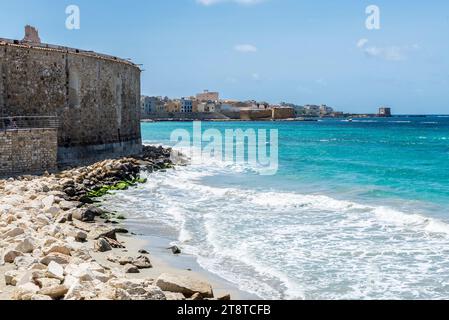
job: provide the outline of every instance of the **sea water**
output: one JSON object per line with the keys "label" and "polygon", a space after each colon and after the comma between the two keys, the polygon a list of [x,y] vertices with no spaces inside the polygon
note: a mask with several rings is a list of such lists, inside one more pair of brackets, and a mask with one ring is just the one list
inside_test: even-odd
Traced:
{"label": "sea water", "polygon": [[[449,117],[441,116],[422,117],[400,117],[381,119],[363,119],[350,121],[335,119],[316,122],[210,122],[202,124],[204,130],[213,128],[223,132],[227,129],[277,129],[279,133],[279,172],[273,176],[262,176],[244,165],[218,161],[191,165],[149,175],[147,184],[110,196],[107,205],[127,215],[129,224],[142,227],[149,232],[171,237],[189,254],[195,255],[202,267],[237,285],[242,290],[253,293],[264,299],[449,299]],[[142,123],[142,135],[145,143],[169,146],[171,132],[176,129],[192,130],[192,123],[180,122]]]}

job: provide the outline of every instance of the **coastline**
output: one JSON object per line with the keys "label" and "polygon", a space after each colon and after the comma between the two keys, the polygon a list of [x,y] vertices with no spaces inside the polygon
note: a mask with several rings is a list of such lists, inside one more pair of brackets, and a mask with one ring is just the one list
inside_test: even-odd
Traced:
{"label": "coastline", "polygon": [[0,181],[0,300],[199,300],[206,299],[225,300],[249,297],[218,278],[212,276],[194,264],[192,258],[184,255],[169,257],[162,239],[139,237],[123,227],[123,215],[103,211],[92,198],[101,197],[110,190],[124,190],[144,181],[139,180],[140,170],[154,171],[171,169],[174,165],[169,158],[171,150],[145,146],[144,154],[136,157],[102,161],[93,165],[36,177],[26,176]]}

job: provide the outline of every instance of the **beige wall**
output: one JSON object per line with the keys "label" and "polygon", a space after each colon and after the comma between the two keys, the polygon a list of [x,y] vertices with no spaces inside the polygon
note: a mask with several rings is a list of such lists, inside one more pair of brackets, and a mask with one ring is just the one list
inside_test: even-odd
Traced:
{"label": "beige wall", "polygon": [[57,129],[28,129],[24,130],[0,131],[0,175],[7,175],[16,173],[20,174],[25,173],[41,173],[45,171],[55,170],[57,166]]}
{"label": "beige wall", "polygon": [[218,101],[219,99],[219,93],[215,92],[206,92],[197,95],[197,99],[200,101]]}
{"label": "beige wall", "polygon": [[288,119],[295,118],[295,110],[292,108],[273,108],[272,111],[272,118],[276,120]]}

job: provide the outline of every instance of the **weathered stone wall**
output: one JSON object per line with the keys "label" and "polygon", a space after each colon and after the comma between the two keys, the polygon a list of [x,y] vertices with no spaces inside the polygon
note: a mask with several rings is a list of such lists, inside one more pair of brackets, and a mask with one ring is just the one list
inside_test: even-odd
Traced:
{"label": "weathered stone wall", "polygon": [[103,158],[139,153],[141,149],[140,114],[140,69],[135,65],[127,61],[112,57],[73,49],[43,45],[28,45],[8,42],[0,40],[0,108],[5,116],[35,115],[40,116],[59,116],[60,126],[58,133],[58,161],[60,165],[81,163]]}
{"label": "weathered stone wall", "polygon": [[272,117],[274,120],[278,120],[295,118],[295,110],[292,108],[273,108],[272,113]]}
{"label": "weathered stone wall", "polygon": [[271,119],[272,115],[272,111],[268,109],[266,110],[241,110],[240,113],[240,118],[243,120],[256,120]]}
{"label": "weathered stone wall", "polygon": [[45,171],[51,171],[57,168],[57,129],[28,129],[26,130],[14,130],[0,131],[0,176],[4,175],[18,173],[41,173]]}

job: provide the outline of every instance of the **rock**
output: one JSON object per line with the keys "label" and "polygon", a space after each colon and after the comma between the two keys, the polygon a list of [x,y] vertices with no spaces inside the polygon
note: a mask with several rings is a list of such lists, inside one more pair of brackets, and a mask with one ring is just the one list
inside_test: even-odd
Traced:
{"label": "rock", "polygon": [[100,208],[94,206],[90,206],[86,211],[86,214],[91,215],[95,216],[93,217],[99,217],[101,216],[106,212]]}
{"label": "rock", "polygon": [[112,277],[112,276],[108,274],[95,271],[92,272],[92,273],[95,280],[99,281],[103,283],[105,283],[109,281]]}
{"label": "rock", "polygon": [[87,282],[82,283],[78,281],[76,281],[69,289],[64,298],[64,300],[88,300],[93,299],[98,295],[95,291],[95,289],[91,283]]}
{"label": "rock", "polygon": [[82,242],[82,243],[87,241],[87,233],[86,233],[82,231],[77,231],[74,236],[75,240],[78,242]]}
{"label": "rock", "polygon": [[26,238],[19,243],[18,243],[15,249],[17,251],[24,253],[31,253],[34,251],[35,247],[35,243],[33,239],[29,238]]}
{"label": "rock", "polygon": [[87,210],[83,209],[77,209],[79,210],[75,210],[72,214],[72,218],[83,222],[91,222],[95,221],[95,217],[96,217],[95,213],[88,209]]}
{"label": "rock", "polygon": [[131,294],[130,296],[125,290],[121,289],[115,289],[114,292],[114,300],[121,301],[127,301],[132,300]]}
{"label": "rock", "polygon": [[97,240],[101,238],[107,238],[115,240],[117,240],[116,234],[117,232],[117,228],[112,228],[103,226],[99,226],[99,227],[94,229],[89,232],[88,238],[95,240]]}
{"label": "rock", "polygon": [[25,233],[25,231],[21,228],[15,228],[9,231],[4,234],[4,238],[14,238]]}
{"label": "rock", "polygon": [[51,278],[39,278],[34,281],[39,285],[40,288],[46,288],[53,287],[57,286],[61,284],[61,281],[57,279]]}
{"label": "rock", "polygon": [[51,261],[57,262],[59,264],[65,265],[69,263],[70,257],[60,253],[54,252],[49,254],[40,260],[40,264],[41,263],[48,266],[49,265]]}
{"label": "rock", "polygon": [[181,293],[167,292],[166,290],[164,293],[166,297],[167,300],[176,301],[186,300],[185,296]]}
{"label": "rock", "polygon": [[68,246],[65,244],[59,244],[58,243],[51,245],[49,248],[44,250],[44,254],[47,255],[48,255],[51,253],[59,253],[63,255],[70,256],[71,254],[72,249]]}
{"label": "rock", "polygon": [[[117,256],[113,254],[111,254],[107,256],[107,260],[110,262],[114,263],[118,263],[118,262],[120,258],[120,257]],[[132,263],[132,258],[131,261]]]}
{"label": "rock", "polygon": [[113,248],[122,248],[122,249],[126,247],[121,244],[121,243],[116,240],[115,240],[108,238],[104,238],[109,244]]}
{"label": "rock", "polygon": [[200,293],[204,298],[213,298],[213,291],[211,285],[207,283],[197,280],[187,276],[182,276],[164,273],[156,280],[155,284],[164,291],[175,292],[183,293],[186,297],[190,297],[196,293]]}
{"label": "rock", "polygon": [[224,295],[219,296],[218,295],[217,300],[222,301],[229,301],[231,300],[231,296],[230,294],[226,294]]}
{"label": "rock", "polygon": [[59,203],[59,207],[63,210],[66,211],[77,208],[77,207],[81,204],[77,202],[66,201],[64,200]]}
{"label": "rock", "polygon": [[180,248],[176,246],[173,246],[168,249],[171,249],[173,254],[181,254],[181,250]]}
{"label": "rock", "polygon": [[51,214],[52,218],[53,217],[60,213],[60,209],[58,207],[54,206],[50,207],[45,210],[45,213]]}
{"label": "rock", "polygon": [[190,300],[197,301],[204,300],[203,296],[200,293],[196,293],[190,297]]}
{"label": "rock", "polygon": [[9,271],[8,271],[4,273],[5,284],[11,286],[16,286],[20,279],[23,275],[24,273],[19,271],[13,270]]}
{"label": "rock", "polygon": [[16,286],[18,287],[22,285],[24,285],[31,282],[32,283],[34,283],[33,274],[34,276],[34,271],[25,271],[21,276],[20,280],[17,282]]}
{"label": "rock", "polygon": [[94,250],[98,252],[104,252],[111,251],[112,249],[111,245],[109,243],[106,239],[102,238],[99,238],[94,244]]}
{"label": "rock", "polygon": [[152,285],[149,280],[135,279],[111,279],[108,284],[113,287],[117,289],[121,289],[125,291],[129,295],[131,300],[166,300],[165,295],[160,288]]}
{"label": "rock", "polygon": [[148,254],[150,253],[146,250],[142,249],[138,251],[138,253],[143,254]]}
{"label": "rock", "polygon": [[30,300],[35,301],[41,301],[52,300],[52,298],[46,295],[37,294],[33,294],[35,295],[32,295]]}
{"label": "rock", "polygon": [[124,269],[125,273],[131,274],[131,273],[135,274],[136,273],[140,273],[139,268],[131,264],[126,264],[128,265],[125,265]]}
{"label": "rock", "polygon": [[85,261],[91,260],[92,258],[92,257],[87,249],[83,248],[82,249],[78,249],[73,252],[72,253],[72,257],[75,257]]}
{"label": "rock", "polygon": [[120,265],[133,264],[134,258],[130,257],[118,257],[118,260],[117,261]]}
{"label": "rock", "polygon": [[5,263],[13,263],[17,257],[23,256],[23,253],[20,252],[15,250],[6,250],[3,256],[3,259]]}
{"label": "rock", "polygon": [[36,263],[34,264],[30,267],[30,270],[46,270],[47,268],[48,267],[40,263]]}
{"label": "rock", "polygon": [[64,268],[58,263],[54,261],[52,261],[48,264],[47,275],[50,278],[54,278],[59,280],[63,280],[64,278]]}
{"label": "rock", "polygon": [[64,297],[67,293],[69,289],[66,286],[62,285],[59,285],[55,286],[42,288],[39,292],[39,294],[48,296],[52,298],[53,299],[59,299]]}
{"label": "rock", "polygon": [[55,197],[52,195],[50,195],[41,200],[42,204],[44,208],[48,208],[52,207],[55,201]]}
{"label": "rock", "polygon": [[140,269],[143,269],[152,268],[152,265],[149,258],[141,255],[142,256],[139,256],[135,259],[132,262],[132,264]]}
{"label": "rock", "polygon": [[31,297],[39,291],[39,287],[31,282],[26,284],[18,286],[17,288],[13,293],[12,299],[15,300],[31,300]]}
{"label": "rock", "polygon": [[16,265],[19,270],[28,270],[30,267],[38,262],[36,258],[29,256],[19,256],[14,260],[14,264]]}

